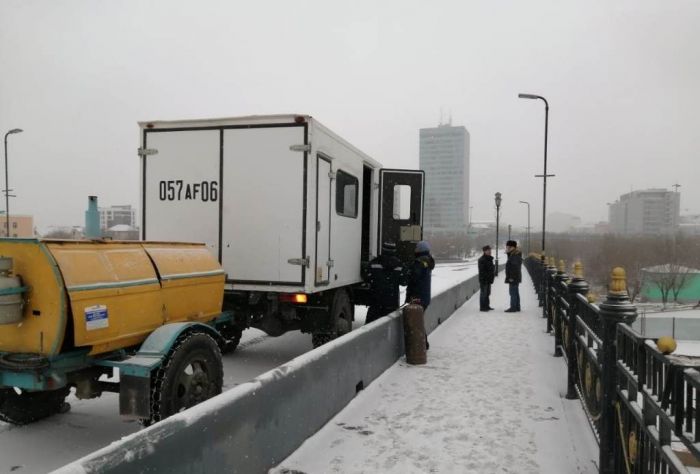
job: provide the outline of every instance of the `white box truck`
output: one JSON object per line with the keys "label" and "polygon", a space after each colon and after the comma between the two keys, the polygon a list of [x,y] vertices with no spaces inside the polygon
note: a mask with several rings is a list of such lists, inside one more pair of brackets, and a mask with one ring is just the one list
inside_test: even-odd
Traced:
{"label": "white box truck", "polygon": [[315,347],[351,330],[355,304],[367,304],[367,289],[363,281],[363,265],[378,254],[382,241],[395,241],[404,257],[412,259],[412,248],[422,235],[424,175],[422,171],[387,169],[308,115],[271,115],[207,120],[158,121],[140,122],[142,238],[150,240],[204,242],[220,261],[227,275],[225,310],[232,312],[234,322],[227,334],[234,349],[243,328],[256,327],[275,337],[293,329],[311,333]]}

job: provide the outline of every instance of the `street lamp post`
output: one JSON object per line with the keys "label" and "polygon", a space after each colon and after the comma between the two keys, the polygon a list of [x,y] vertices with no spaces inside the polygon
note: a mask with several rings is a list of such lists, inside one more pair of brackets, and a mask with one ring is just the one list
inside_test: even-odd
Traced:
{"label": "street lamp post", "polygon": [[542,96],[531,94],[520,93],[517,97],[524,99],[538,99],[543,101],[545,105],[545,123],[544,146],[544,171],[542,175],[536,175],[536,177],[543,177],[543,204],[542,227],[542,252],[545,253],[545,239],[546,217],[546,207],[547,185],[547,178],[556,176],[547,174],[547,160],[548,138],[548,118],[549,106],[547,100]]}
{"label": "street lamp post", "polygon": [[5,134],[4,139],[5,165],[5,196],[6,208],[5,212],[6,216],[6,236],[9,237],[10,235],[10,222],[9,199],[9,192],[8,163],[8,154],[7,141],[9,135],[23,132],[22,129],[17,128],[9,131]]}
{"label": "street lamp post", "polygon": [[499,228],[500,208],[502,201],[502,196],[500,192],[495,192],[495,201],[497,213],[496,218],[496,248],[495,271],[495,275],[498,276],[499,260]]}
{"label": "street lamp post", "polygon": [[519,201],[520,203],[528,205],[527,206],[527,212],[528,218],[527,223],[528,221],[527,228],[527,242],[528,254],[529,256],[531,250],[530,241],[530,235],[531,231],[530,222],[530,203],[526,201]]}

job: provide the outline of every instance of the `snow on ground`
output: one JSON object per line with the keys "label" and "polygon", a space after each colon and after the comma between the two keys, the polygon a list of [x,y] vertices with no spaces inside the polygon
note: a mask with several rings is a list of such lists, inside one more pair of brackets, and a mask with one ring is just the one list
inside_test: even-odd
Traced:
{"label": "snow on ground", "polygon": [[[54,416],[28,426],[16,427],[0,422],[0,473],[32,474],[47,472],[62,466],[140,429],[138,421],[121,419],[118,412],[118,394],[105,393],[101,398],[90,400],[78,400],[72,396],[67,400],[73,407],[68,413]],[[312,349],[311,336],[295,331],[273,339],[257,329],[250,329],[244,332],[240,346],[234,353],[224,356],[224,390],[232,388],[282,364]],[[433,293],[440,292],[470,277],[476,271],[474,262],[437,265],[434,275]],[[366,312],[366,307],[357,306],[355,328],[363,325]]]}
{"label": "snow on ground", "polygon": [[426,366],[409,366],[402,359],[376,380],[339,414],[271,473],[277,474],[366,473],[537,473],[550,474],[573,473],[596,473],[597,445],[578,400],[565,400],[566,368],[563,358],[553,358],[553,338],[544,332],[545,324],[528,278],[521,287],[523,313],[510,314],[502,312],[507,306],[507,287],[498,281],[493,289],[492,304],[498,310],[488,313],[478,312],[478,298],[472,298],[430,336],[431,347]]}

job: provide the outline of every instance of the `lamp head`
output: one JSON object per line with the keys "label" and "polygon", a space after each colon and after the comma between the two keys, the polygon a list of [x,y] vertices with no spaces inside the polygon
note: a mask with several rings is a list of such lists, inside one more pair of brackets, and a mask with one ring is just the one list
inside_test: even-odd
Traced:
{"label": "lamp head", "polygon": [[495,202],[497,207],[500,207],[502,200],[502,195],[500,192],[496,192],[495,195]]}
{"label": "lamp head", "polygon": [[22,133],[23,131],[22,129],[16,128],[17,129],[13,129],[6,133],[9,135],[11,134]]}
{"label": "lamp head", "polygon": [[533,94],[519,93],[518,96],[519,98],[524,99],[539,99],[539,96]]}

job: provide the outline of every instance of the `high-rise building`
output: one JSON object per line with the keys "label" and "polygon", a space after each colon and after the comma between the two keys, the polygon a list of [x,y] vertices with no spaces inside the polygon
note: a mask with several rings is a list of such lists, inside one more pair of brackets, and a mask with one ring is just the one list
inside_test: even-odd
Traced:
{"label": "high-rise building", "polygon": [[615,202],[609,205],[609,211],[610,231],[614,233],[627,234],[662,234],[676,231],[679,225],[680,205],[680,193],[663,189],[649,189],[629,192],[623,195]]}
{"label": "high-rise building", "polygon": [[447,124],[436,127],[420,129],[420,141],[419,166],[425,173],[424,229],[428,232],[466,232],[469,221],[469,157],[470,137],[466,127]]}
{"label": "high-rise building", "polygon": [[106,230],[116,225],[127,225],[133,227],[137,227],[136,220],[136,209],[130,205],[116,205],[118,206],[102,207],[99,208],[100,220],[100,226],[102,230]]}

